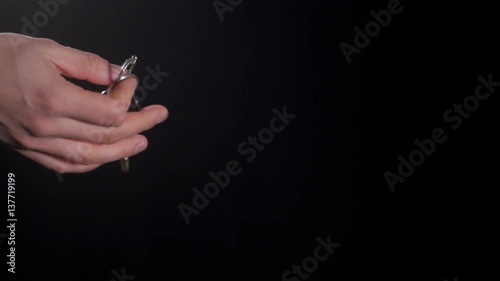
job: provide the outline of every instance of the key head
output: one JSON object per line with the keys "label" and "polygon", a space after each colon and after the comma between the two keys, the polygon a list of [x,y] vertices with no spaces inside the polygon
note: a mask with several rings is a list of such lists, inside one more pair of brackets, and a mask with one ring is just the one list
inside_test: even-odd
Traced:
{"label": "key head", "polygon": [[[119,83],[128,78],[135,77],[132,72],[136,65],[138,60],[137,56],[132,56],[124,62],[121,68],[121,71],[117,79],[107,90],[102,93],[105,94],[109,91],[115,86]],[[138,98],[134,94],[130,105],[128,111],[139,111],[141,108]],[[127,173],[130,171],[130,161],[128,156],[120,161],[121,167],[122,172]]]}
{"label": "key head", "polygon": [[125,61],[122,65],[121,70],[121,72],[119,76],[130,74],[132,73],[137,63],[138,58],[136,57],[138,56],[132,56],[126,60]]}

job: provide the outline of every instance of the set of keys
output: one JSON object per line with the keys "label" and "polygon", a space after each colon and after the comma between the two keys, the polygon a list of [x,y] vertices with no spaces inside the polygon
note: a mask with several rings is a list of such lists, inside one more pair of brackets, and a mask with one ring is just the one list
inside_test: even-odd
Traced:
{"label": "set of keys", "polygon": [[[117,79],[101,94],[106,95],[112,91],[118,84],[127,79],[132,78],[137,79],[137,77],[131,73],[135,67],[137,63],[137,56],[132,56],[124,62],[121,68],[120,74],[119,74]],[[141,107],[138,100],[136,96],[134,95],[131,102],[130,106],[128,110],[129,112],[134,111],[140,111]],[[129,157],[120,160],[122,172],[126,173],[130,171],[130,162]]]}

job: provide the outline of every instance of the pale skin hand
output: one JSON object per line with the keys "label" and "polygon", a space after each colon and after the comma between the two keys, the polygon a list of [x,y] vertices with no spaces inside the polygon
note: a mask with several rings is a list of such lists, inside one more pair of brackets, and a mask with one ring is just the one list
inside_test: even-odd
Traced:
{"label": "pale skin hand", "polygon": [[149,106],[138,112],[127,112],[128,108],[137,85],[137,79],[127,79],[121,83],[108,95],[88,91],[67,81],[63,76],[89,81],[93,84],[107,86],[117,78],[120,67],[112,64],[96,55],[69,48],[47,39],[37,39],[16,34],[0,34],[0,60],[2,64],[0,71],[0,141],[27,157],[50,169],[60,173],[83,173],[96,169],[101,165],[135,155],[145,150],[147,146],[147,139],[141,133],[164,121],[168,115],[167,109],[160,105]]}

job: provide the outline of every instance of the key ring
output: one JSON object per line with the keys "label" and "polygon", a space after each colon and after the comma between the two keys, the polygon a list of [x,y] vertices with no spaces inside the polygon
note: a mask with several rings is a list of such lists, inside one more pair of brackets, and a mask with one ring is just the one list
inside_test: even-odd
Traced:
{"label": "key ring", "polygon": [[[125,61],[121,67],[121,70],[119,74],[117,79],[110,85],[109,85],[108,89],[103,91],[101,94],[105,95],[112,91],[113,88],[120,83],[125,80],[133,77],[137,79],[136,75],[131,74],[136,65],[138,58],[135,56],[131,56],[129,59],[125,60]],[[138,107],[140,105],[139,104],[134,94],[134,103],[136,103]]]}
{"label": "key ring", "polygon": [[[123,64],[121,68],[120,74],[119,74],[117,79],[109,86],[107,90],[105,90],[100,94],[106,95],[114,89],[118,84],[127,79],[132,78],[138,79],[132,72],[136,65],[137,61],[137,56],[132,56],[126,60]],[[138,100],[134,94],[128,111],[140,111],[141,107]],[[122,172],[129,172],[130,168],[130,164],[129,157],[126,157],[120,161],[121,167]]]}

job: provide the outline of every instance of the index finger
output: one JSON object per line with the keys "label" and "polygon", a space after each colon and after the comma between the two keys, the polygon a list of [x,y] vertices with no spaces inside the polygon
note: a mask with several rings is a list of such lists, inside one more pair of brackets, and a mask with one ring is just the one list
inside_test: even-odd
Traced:
{"label": "index finger", "polygon": [[51,61],[55,64],[63,75],[80,80],[84,80],[99,85],[108,85],[114,81],[120,72],[121,67],[110,63],[106,60],[95,54],[63,46],[56,43],[47,48],[46,49],[46,53]]}

